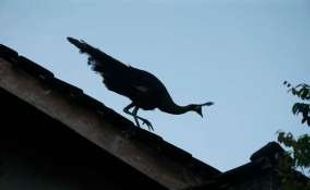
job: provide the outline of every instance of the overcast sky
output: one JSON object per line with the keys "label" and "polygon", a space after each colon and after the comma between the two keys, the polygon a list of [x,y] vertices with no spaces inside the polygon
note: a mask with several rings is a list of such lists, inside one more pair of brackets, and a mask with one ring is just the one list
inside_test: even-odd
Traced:
{"label": "overcast sky", "polygon": [[131,102],[126,98],[108,91],[101,82],[100,76],[93,73],[86,63],[86,57],[78,53],[77,49],[66,41],[67,35],[86,41],[127,64],[149,71],[159,77],[167,87],[175,101],[181,105],[214,101],[216,105],[204,109],[205,118],[201,118],[193,113],[176,116],[156,111],[139,111],[140,115],[150,120],[154,124],[155,132],[167,141],[189,152],[195,157],[223,171],[239,166],[248,162],[251,154],[267,143],[276,139],[276,131],[280,129],[298,134],[309,132],[301,127],[299,118],[291,115],[291,106],[295,99],[288,94],[282,83],[285,79],[293,83],[310,82],[310,0],[304,0],[113,0],[109,1],[99,0],[53,0],[49,1],[37,0],[0,0],[0,43],[9,46],[53,72],[57,77],[83,89],[85,93],[89,94],[128,118],[121,110]]}

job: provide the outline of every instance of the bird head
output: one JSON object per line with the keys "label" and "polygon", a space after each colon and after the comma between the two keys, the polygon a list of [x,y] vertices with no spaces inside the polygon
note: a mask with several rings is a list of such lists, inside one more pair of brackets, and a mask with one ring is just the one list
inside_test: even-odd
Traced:
{"label": "bird head", "polygon": [[192,109],[192,111],[194,111],[202,117],[203,117],[202,111],[202,107],[205,106],[210,106],[214,104],[213,102],[207,102],[203,104],[193,104],[191,105]]}

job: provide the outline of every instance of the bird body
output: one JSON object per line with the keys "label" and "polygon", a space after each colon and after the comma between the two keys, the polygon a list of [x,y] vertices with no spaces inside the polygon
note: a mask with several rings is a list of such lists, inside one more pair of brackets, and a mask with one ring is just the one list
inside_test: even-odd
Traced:
{"label": "bird body", "polygon": [[[211,101],[203,104],[192,104],[185,106],[179,106],[174,102],[164,84],[159,79],[149,72],[126,65],[96,48],[92,47],[84,41],[80,41],[70,37],[67,37],[68,41],[73,44],[78,48],[79,48],[81,53],[85,53],[89,55],[88,64],[91,65],[92,69],[98,73],[103,77],[103,82],[109,90],[129,98],[133,102],[124,108],[124,112],[133,116],[137,125],[140,126],[138,120],[140,120],[148,126],[150,130],[153,130],[151,123],[147,120],[136,115],[140,107],[145,110],[152,110],[157,108],[164,112],[172,114],[182,114],[188,111],[194,111],[202,116],[201,107],[214,104]],[[132,112],[128,111],[132,108],[134,108]]]}

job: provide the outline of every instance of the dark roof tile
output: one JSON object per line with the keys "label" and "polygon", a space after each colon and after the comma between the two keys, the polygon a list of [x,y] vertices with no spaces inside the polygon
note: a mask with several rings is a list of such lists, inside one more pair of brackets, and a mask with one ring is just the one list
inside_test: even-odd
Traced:
{"label": "dark roof tile", "polygon": [[18,55],[18,53],[14,50],[2,44],[0,44],[0,57],[1,57],[9,61],[17,62],[15,60],[17,59]]}
{"label": "dark roof tile", "polygon": [[103,103],[97,100],[86,94],[82,94],[84,95],[78,96],[75,98],[77,102],[78,103],[86,107],[93,108],[91,109],[101,110],[104,105]]}
{"label": "dark roof tile", "polygon": [[285,152],[284,150],[278,143],[274,142],[269,142],[269,143],[251,155],[250,160],[253,161],[258,160],[262,158],[268,158],[272,160],[277,159],[285,154]]}
{"label": "dark roof tile", "polygon": [[66,95],[74,98],[75,96],[79,96],[83,94],[83,90],[61,80],[56,78],[51,78],[47,80],[46,79],[46,84],[47,84],[53,88]]}
{"label": "dark roof tile", "polygon": [[131,121],[120,115],[116,112],[108,107],[102,106],[98,111],[99,111],[101,116],[112,124],[114,124],[119,127],[123,129],[121,130],[127,130],[130,126],[135,128],[134,124]]}
{"label": "dark roof tile", "polygon": [[23,69],[25,71],[31,75],[40,79],[44,79],[53,78],[54,76],[54,74],[48,70],[44,68],[36,63],[23,56],[19,56],[17,59],[18,61],[19,67]]}

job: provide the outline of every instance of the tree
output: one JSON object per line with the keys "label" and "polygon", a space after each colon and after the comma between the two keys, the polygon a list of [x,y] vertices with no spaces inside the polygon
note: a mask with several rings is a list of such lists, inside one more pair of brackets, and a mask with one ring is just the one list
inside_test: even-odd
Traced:
{"label": "tree", "polygon": [[[293,175],[290,171],[294,171],[297,169],[301,170],[304,175],[310,176],[310,137],[308,134],[304,134],[297,137],[294,137],[293,133],[287,132],[278,132],[278,141],[283,145],[288,148],[288,153],[291,159],[288,159],[284,161],[283,165],[284,181],[286,185],[287,189],[295,189],[297,188],[291,188],[299,184],[294,178]],[[292,107],[292,111],[294,115],[300,115],[302,116],[301,120],[301,124],[307,126],[305,127],[310,127],[310,86],[304,83],[293,86],[285,80],[284,85],[289,88],[288,92],[289,92],[294,96],[298,97],[300,101],[295,103]],[[307,183],[298,189],[310,190],[310,183]]]}

